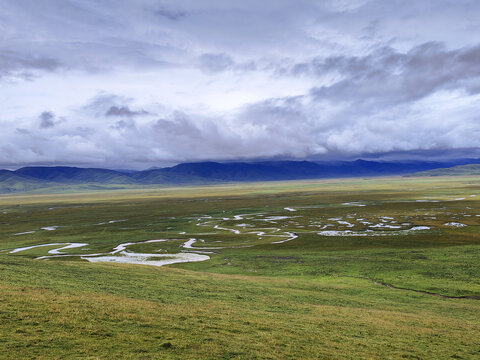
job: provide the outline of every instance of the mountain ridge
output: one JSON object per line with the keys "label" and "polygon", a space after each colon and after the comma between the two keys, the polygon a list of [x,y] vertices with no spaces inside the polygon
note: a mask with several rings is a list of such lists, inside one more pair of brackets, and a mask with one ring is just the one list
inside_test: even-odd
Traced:
{"label": "mountain ridge", "polygon": [[0,170],[0,192],[4,193],[8,192],[25,191],[61,185],[108,185],[131,186],[154,185],[182,185],[211,184],[227,182],[270,181],[316,179],[374,176],[403,175],[462,165],[480,164],[480,159],[462,159],[447,161],[372,161],[359,159],[352,161],[331,161],[327,162],[299,161],[230,162],[224,163],[211,161],[199,162],[181,163],[171,167],[155,168],[138,171],[122,171],[99,168],[85,168],[65,166],[28,166],[13,171],[7,170]]}

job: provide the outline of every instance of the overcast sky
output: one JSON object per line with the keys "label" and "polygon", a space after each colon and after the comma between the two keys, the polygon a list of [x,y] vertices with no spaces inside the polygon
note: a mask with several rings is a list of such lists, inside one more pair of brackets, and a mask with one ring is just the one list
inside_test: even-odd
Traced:
{"label": "overcast sky", "polygon": [[0,166],[9,168],[25,165],[64,165],[142,168],[188,161],[215,160],[353,158],[377,153],[410,154],[459,153],[462,149],[480,147],[480,0],[241,0],[0,0]]}

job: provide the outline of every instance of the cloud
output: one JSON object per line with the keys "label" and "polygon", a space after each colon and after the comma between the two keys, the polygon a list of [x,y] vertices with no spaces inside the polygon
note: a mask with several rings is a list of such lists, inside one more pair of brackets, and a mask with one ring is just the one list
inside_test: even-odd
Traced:
{"label": "cloud", "polygon": [[60,64],[58,60],[52,58],[27,54],[22,54],[0,49],[0,80],[3,78],[22,78],[28,80],[35,76],[35,72],[50,72],[60,68]]}
{"label": "cloud", "polygon": [[134,111],[130,110],[127,106],[111,106],[104,115],[108,117],[110,116],[127,117],[132,117],[144,115],[148,115],[149,113],[148,112],[144,110]]}
{"label": "cloud", "polygon": [[230,68],[234,65],[234,60],[226,54],[223,53],[219,54],[204,54],[199,57],[199,66],[204,72],[209,73],[216,73],[224,71]]}
{"label": "cloud", "polygon": [[309,63],[297,64],[291,69],[294,74],[306,73],[317,76],[321,76],[333,72],[339,74],[340,79],[334,83],[320,87],[313,88],[311,94],[318,99],[327,99],[335,101],[359,103],[363,106],[386,106],[417,101],[438,91],[461,89],[473,94],[478,93],[477,82],[472,87],[472,80],[480,78],[480,45],[452,50],[447,50],[444,44],[431,42],[419,45],[404,53],[395,50],[389,47],[383,47],[365,56],[360,57],[334,56],[322,60],[316,59]]}
{"label": "cloud", "polygon": [[186,12],[177,10],[172,10],[163,7],[155,11],[155,14],[159,16],[167,19],[171,21],[176,21],[181,19],[184,18],[187,14]]}
{"label": "cloud", "polygon": [[179,0],[140,0],[132,2],[56,0],[37,2],[20,0],[3,4],[0,25],[2,40],[0,55],[0,97],[2,104],[0,111],[0,164],[21,164],[34,163],[145,167],[165,163],[214,159],[219,160],[281,158],[353,157],[379,153],[424,154],[453,151],[467,147],[477,148],[480,137],[480,45],[478,40],[480,3],[466,0],[422,0],[406,3],[371,0],[343,1],[286,0],[244,1],[240,2]]}
{"label": "cloud", "polygon": [[[0,146],[0,163],[85,164],[116,167],[123,165],[140,168],[179,161],[188,161],[281,158],[294,159],[328,157],[351,157],[357,154],[367,155],[381,152],[416,151],[420,149],[436,151],[476,146],[480,133],[480,123],[477,118],[470,118],[469,113],[478,107],[479,101],[471,101],[460,109],[442,108],[434,111],[426,110],[425,104],[419,104],[417,109],[407,109],[404,104],[380,111],[365,113],[333,106],[330,101],[320,102],[313,96],[306,95],[295,97],[275,98],[247,105],[227,117],[208,115],[171,109],[160,118],[153,115],[159,109],[147,108],[150,114],[136,118],[124,117],[114,121],[117,117],[107,116],[105,112],[92,112],[92,101],[67,114],[62,114],[65,120],[49,128],[49,137],[42,136],[27,122],[21,124],[21,132],[0,135],[3,140]],[[110,103],[104,99],[120,99],[116,96],[110,95],[94,99],[93,103],[105,105]],[[56,116],[45,111],[41,116],[50,125]],[[442,101],[442,94],[436,99],[424,99],[423,102]],[[444,115],[446,119],[439,120]]]}
{"label": "cloud", "polygon": [[39,117],[40,119],[40,128],[45,129],[51,128],[55,126],[55,121],[54,123],[55,116],[52,112],[48,111],[45,111],[41,113]]}
{"label": "cloud", "polygon": [[130,107],[134,100],[133,98],[117,95],[115,94],[102,92],[88,99],[86,104],[83,106],[81,111],[89,114],[95,117],[104,117],[108,118],[123,117],[131,118],[141,116],[151,115],[148,111],[142,110],[132,110]]}

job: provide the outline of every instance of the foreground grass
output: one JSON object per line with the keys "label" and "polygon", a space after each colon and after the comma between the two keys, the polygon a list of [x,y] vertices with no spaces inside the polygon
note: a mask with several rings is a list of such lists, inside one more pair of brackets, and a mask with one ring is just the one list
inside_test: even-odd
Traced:
{"label": "foreground grass", "polygon": [[472,358],[478,355],[480,326],[478,319],[480,304],[473,300],[456,301],[386,289],[365,281],[349,278],[319,278],[315,280],[298,280],[197,273],[189,271],[141,266],[84,264],[78,263],[45,263],[0,257],[2,284],[1,289],[2,349],[15,358],[45,358],[88,357],[218,359],[330,358],[334,359],[383,358]]}
{"label": "foreground grass", "polygon": [[[475,195],[480,194],[480,182],[475,178],[393,179],[291,182],[174,189],[151,189],[76,194],[4,196],[0,200],[0,358],[11,359],[100,358],[157,359],[480,359],[480,301],[472,299],[448,299],[407,290],[425,291],[447,296],[480,296],[480,205]],[[152,266],[88,263],[74,257],[40,261],[33,258],[46,254],[48,248],[39,248],[16,254],[1,251],[17,247],[55,242],[87,242],[89,247],[74,252],[107,252],[120,243],[162,238],[172,240],[162,245],[165,252],[178,252],[182,243],[199,230],[197,217],[211,216],[212,225],[228,228],[236,226],[231,216],[248,213],[298,216],[267,223],[297,234],[299,238],[282,244],[271,244],[272,238],[257,236],[244,231],[239,235],[221,229],[210,235],[202,235],[205,246],[253,244],[250,248],[230,248],[215,250],[209,261],[157,268]],[[414,234],[368,237],[320,236],[311,222],[333,222],[327,219],[352,215],[375,223],[382,216],[433,229]],[[131,247],[136,251],[156,251],[154,244],[141,244]],[[363,201],[369,206],[352,208],[342,202]],[[468,225],[461,228],[445,226],[447,221],[457,221]],[[407,289],[399,290],[378,285],[375,281]],[[44,226],[63,226],[54,231],[41,231]],[[420,203],[415,201],[432,198],[437,202]],[[284,207],[296,207],[298,211],[290,214]],[[108,220],[127,220],[113,224]]]}

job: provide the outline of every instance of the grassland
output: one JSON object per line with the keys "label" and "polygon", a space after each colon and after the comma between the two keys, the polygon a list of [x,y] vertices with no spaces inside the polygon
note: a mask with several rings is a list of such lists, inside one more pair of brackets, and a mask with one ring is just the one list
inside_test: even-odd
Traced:
{"label": "grassland", "polygon": [[[27,194],[0,196],[0,358],[11,359],[117,358],[130,359],[480,359],[480,201],[480,179],[473,177],[436,177],[303,181],[176,188],[119,190],[57,194]],[[138,243],[127,248],[134,253],[175,255],[180,252],[209,252],[210,260],[175,264],[162,267],[111,263],[89,263],[82,255],[111,252],[118,244]],[[14,248],[52,243],[84,243],[89,245],[64,250],[65,256],[36,260],[58,246],[38,247],[10,254]],[[140,243],[152,239],[168,240],[156,243]],[[184,243],[196,238],[189,249]]]}

